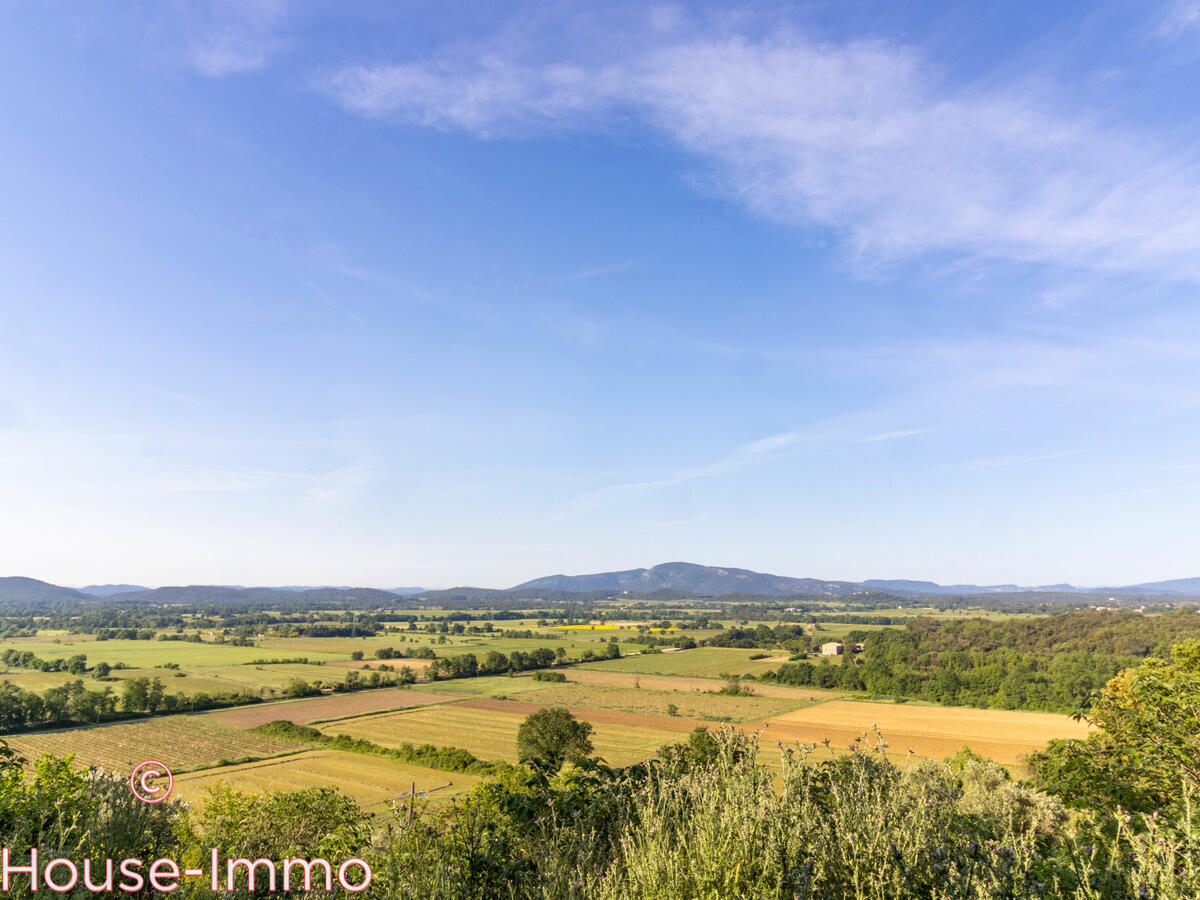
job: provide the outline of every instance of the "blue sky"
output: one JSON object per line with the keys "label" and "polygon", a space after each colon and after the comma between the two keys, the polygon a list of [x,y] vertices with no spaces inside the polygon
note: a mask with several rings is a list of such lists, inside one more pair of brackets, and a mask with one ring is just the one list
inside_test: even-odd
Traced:
{"label": "blue sky", "polygon": [[801,576],[1101,585],[1200,574],[1200,2],[967,5],[854,3],[665,6],[573,4],[322,4],[261,0],[194,4],[9,4],[0,15],[0,265],[0,571],[74,584],[105,581],[505,586],[544,574],[626,568],[679,559]]}

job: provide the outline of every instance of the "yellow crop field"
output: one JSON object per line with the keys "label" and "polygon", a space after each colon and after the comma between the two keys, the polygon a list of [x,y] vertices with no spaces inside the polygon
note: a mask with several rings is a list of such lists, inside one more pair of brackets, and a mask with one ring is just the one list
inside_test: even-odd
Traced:
{"label": "yellow crop field", "polygon": [[764,740],[811,743],[829,739],[832,745],[847,746],[858,735],[879,728],[892,753],[904,754],[911,749],[917,756],[944,757],[952,755],[964,745],[1003,764],[1018,764],[1028,753],[1042,748],[1053,738],[1085,738],[1089,727],[1065,715],[1037,712],[846,701],[832,701],[774,717],[744,728],[752,730],[765,725]]}
{"label": "yellow crop field", "polygon": [[406,797],[415,785],[419,800],[442,801],[468,790],[481,780],[477,776],[416,766],[383,757],[329,750],[312,750],[275,759],[192,772],[175,778],[176,795],[192,804],[202,804],[211,788],[223,784],[243,792],[292,791],[315,787],[334,787],[355,799],[365,810],[378,811],[389,808],[393,800]]}
{"label": "yellow crop field", "polygon": [[[360,717],[343,722],[328,723],[320,728],[330,735],[344,734],[369,740],[384,746],[396,746],[404,742],[460,747],[485,760],[517,761],[517,731],[528,713],[471,707],[456,703]],[[592,738],[595,752],[611,764],[622,765],[643,760],[664,744],[682,740],[678,731],[624,724],[595,723]]]}
{"label": "yellow crop field", "polygon": [[82,766],[98,766],[112,772],[127,774],[139,763],[148,759],[160,761],[177,773],[226,760],[270,756],[296,749],[299,745],[291,741],[256,734],[191,716],[170,716],[131,722],[6,737],[12,748],[31,763],[43,753],[63,757],[74,753],[76,763]]}

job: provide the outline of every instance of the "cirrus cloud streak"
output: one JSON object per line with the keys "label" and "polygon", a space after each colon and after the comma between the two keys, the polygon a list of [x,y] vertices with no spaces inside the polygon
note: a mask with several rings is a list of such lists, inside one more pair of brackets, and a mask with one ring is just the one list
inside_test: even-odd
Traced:
{"label": "cirrus cloud streak", "polygon": [[926,256],[1022,263],[1189,283],[1200,279],[1200,160],[1193,151],[1065,107],[1045,86],[948,85],[935,66],[914,48],[884,41],[818,43],[794,32],[759,40],[730,36],[665,43],[603,60],[530,61],[517,52],[448,51],[422,61],[344,68],[327,76],[321,87],[348,111],[368,117],[493,139],[606,129],[631,120],[649,126],[707,165],[720,190],[761,215],[833,232],[863,268]]}

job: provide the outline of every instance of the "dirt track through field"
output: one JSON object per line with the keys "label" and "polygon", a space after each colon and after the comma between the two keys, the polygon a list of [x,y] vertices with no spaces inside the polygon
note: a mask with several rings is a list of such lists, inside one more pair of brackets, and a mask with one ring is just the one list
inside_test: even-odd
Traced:
{"label": "dirt track through field", "polygon": [[431,692],[419,692],[403,688],[383,689],[268,703],[200,714],[205,718],[225,724],[243,728],[252,728],[272,721],[281,720],[302,724],[390,710],[435,704],[460,699],[454,695]]}
{"label": "dirt track through field", "polygon": [[[596,724],[608,724],[648,728],[662,731],[691,732],[697,727],[713,728],[717,724],[713,722],[679,717],[659,716],[580,708],[570,708],[570,712],[578,719]],[[455,706],[481,710],[527,715],[549,707],[549,705],[505,700],[478,699],[461,701]]]}

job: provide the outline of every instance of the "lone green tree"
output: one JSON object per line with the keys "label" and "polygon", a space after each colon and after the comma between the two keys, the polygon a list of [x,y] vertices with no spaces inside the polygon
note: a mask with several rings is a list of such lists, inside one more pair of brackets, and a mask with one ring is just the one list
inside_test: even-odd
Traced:
{"label": "lone green tree", "polygon": [[588,757],[593,749],[590,739],[592,728],[591,723],[577,721],[567,709],[559,707],[540,710],[528,716],[519,729],[517,739],[520,761],[551,773],[558,772],[566,761],[577,763]]}

